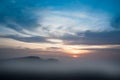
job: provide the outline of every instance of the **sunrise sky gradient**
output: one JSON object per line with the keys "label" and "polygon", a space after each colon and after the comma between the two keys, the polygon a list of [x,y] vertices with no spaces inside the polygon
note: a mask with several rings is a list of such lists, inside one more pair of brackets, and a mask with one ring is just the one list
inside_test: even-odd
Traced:
{"label": "sunrise sky gradient", "polygon": [[23,56],[30,55],[34,55],[48,57],[56,57],[60,58],[65,57],[72,57],[76,58],[79,57],[84,54],[92,54],[94,53],[99,55],[108,54],[115,54],[120,55],[120,4],[120,0],[0,0],[0,58],[7,57]]}

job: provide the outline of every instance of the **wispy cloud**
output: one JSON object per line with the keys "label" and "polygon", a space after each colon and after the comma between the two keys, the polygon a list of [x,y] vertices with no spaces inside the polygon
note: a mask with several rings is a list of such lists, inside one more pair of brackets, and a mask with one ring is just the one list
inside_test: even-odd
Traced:
{"label": "wispy cloud", "polygon": [[107,30],[107,32],[109,27],[109,30],[112,30],[112,27],[110,25],[110,20],[109,22],[110,18],[109,15],[108,15],[101,13],[97,13],[97,12],[95,13],[87,11],[88,12],[83,11],[79,11],[78,13],[78,11],[74,12],[68,11],[48,11],[43,18],[42,21],[38,22],[43,26],[37,28],[37,31],[41,32],[42,28],[41,27],[46,30],[47,33],[48,31],[48,34],[52,34],[54,35],[55,33],[59,33],[60,36],[65,34],[67,33],[71,34],[69,33],[82,32],[89,30],[92,31],[102,31]]}
{"label": "wispy cloud", "polygon": [[9,38],[13,39],[24,42],[35,43],[42,42],[44,43],[47,42],[45,43],[49,42],[49,40],[48,42],[46,37],[39,36],[29,37],[24,37],[12,35],[7,35],[5,36],[0,36],[2,38]]}

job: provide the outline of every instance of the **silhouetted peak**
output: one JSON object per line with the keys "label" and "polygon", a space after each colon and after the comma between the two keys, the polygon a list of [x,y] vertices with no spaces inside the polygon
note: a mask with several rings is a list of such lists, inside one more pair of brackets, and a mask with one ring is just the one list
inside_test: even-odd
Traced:
{"label": "silhouetted peak", "polygon": [[37,56],[28,56],[24,57],[21,57],[15,58],[4,60],[6,63],[6,61],[9,62],[15,62],[13,61],[17,62],[15,61],[20,62],[33,62],[31,63],[36,62],[44,62],[42,63],[47,62],[58,62],[58,60],[53,58],[45,59],[42,58]]}

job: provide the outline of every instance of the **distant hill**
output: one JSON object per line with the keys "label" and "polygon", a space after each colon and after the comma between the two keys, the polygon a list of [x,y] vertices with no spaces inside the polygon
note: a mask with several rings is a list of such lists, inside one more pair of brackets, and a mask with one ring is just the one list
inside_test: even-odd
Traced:
{"label": "distant hill", "polygon": [[27,57],[22,57],[14,58],[3,60],[1,61],[4,62],[9,62],[7,63],[12,62],[18,62],[31,63],[37,63],[42,62],[43,63],[54,62],[52,63],[57,62],[60,60],[52,58],[44,59],[37,56],[25,56]]}

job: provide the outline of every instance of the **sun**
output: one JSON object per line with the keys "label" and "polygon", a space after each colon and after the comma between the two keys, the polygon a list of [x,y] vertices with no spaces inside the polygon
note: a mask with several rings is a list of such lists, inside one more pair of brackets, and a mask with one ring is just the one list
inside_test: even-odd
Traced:
{"label": "sun", "polygon": [[78,58],[80,56],[76,55],[72,55],[73,58]]}

